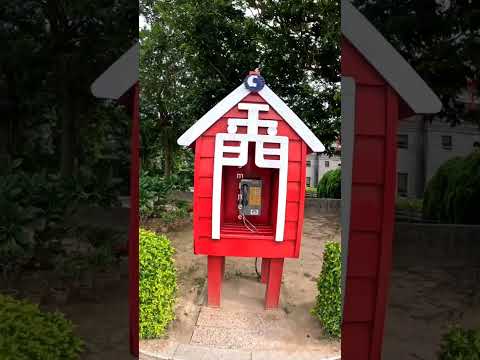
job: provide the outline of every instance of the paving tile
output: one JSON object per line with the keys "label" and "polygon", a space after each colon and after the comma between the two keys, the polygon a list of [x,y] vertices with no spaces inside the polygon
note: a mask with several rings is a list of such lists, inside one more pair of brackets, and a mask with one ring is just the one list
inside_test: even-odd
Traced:
{"label": "paving tile", "polygon": [[206,307],[203,307],[197,320],[197,325],[199,326],[220,327],[234,329],[243,329],[260,330],[263,325],[263,321],[257,313],[251,312],[239,312],[227,311],[220,309],[214,309]]}
{"label": "paving tile", "polygon": [[173,360],[251,360],[251,352],[242,351],[230,350],[214,348],[207,348],[199,346],[189,345],[185,345],[181,344],[183,345],[179,345],[174,355]]}
{"label": "paving tile", "polygon": [[175,351],[178,346],[177,342],[166,339],[155,339],[151,340],[140,340],[140,352],[142,352],[144,357],[146,360],[154,357],[157,359],[172,359],[173,355]]}
{"label": "paving tile", "polygon": [[196,327],[195,329],[190,343],[194,345],[210,346],[212,347],[232,349],[251,349],[257,346],[258,340],[263,334],[261,331],[255,331],[243,329],[233,329],[213,327]]}
{"label": "paving tile", "polygon": [[294,352],[278,351],[254,351],[252,354],[252,360],[340,360],[340,354],[328,354],[324,352],[318,351],[298,351]]}

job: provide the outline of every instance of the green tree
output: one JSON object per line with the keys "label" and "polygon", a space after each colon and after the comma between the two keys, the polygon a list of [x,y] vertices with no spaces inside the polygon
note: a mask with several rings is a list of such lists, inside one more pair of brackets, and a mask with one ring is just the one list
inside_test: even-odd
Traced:
{"label": "green tree", "polygon": [[4,3],[0,10],[2,29],[0,36],[4,50],[0,55],[0,91],[5,94],[6,101],[0,105],[5,107],[5,115],[0,120],[0,127],[8,131],[6,151],[11,157],[25,157],[24,165],[34,168],[48,168],[58,170],[65,177],[73,176],[83,160],[81,155],[84,144],[89,138],[82,138],[82,130],[95,124],[100,102],[90,94],[90,85],[105,69],[131,46],[136,37],[137,28],[125,26],[126,22],[136,22],[137,6],[126,0],[115,1],[111,0],[100,2],[92,0],[77,2],[51,0],[43,1],[38,0],[22,1],[17,0]]}
{"label": "green tree", "polygon": [[480,118],[477,112],[466,112],[465,106],[455,100],[459,90],[467,86],[467,79],[478,80],[478,73],[480,65],[480,5],[478,1],[449,1],[427,0],[422,1],[408,0],[384,0],[380,1],[354,0],[356,6],[392,44],[420,74],[439,96],[443,104],[442,115],[454,125],[466,118],[478,121]]}
{"label": "green tree", "polygon": [[340,1],[298,1],[266,2],[233,0],[220,0],[201,2],[192,0],[160,1],[142,0],[139,6],[149,26],[141,31],[141,47],[140,74],[142,86],[142,160],[145,166],[151,165],[152,159],[159,158],[165,175],[170,175],[174,167],[171,158],[176,156],[176,138],[242,81],[249,71],[258,67],[269,84],[308,125],[325,144],[331,144],[339,134],[340,99],[339,90],[339,62],[340,58],[339,41]]}

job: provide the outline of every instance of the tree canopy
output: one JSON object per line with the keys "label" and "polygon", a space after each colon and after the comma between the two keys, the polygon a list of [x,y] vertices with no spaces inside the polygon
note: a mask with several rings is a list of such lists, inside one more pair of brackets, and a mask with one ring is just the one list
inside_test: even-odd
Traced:
{"label": "tree canopy", "polygon": [[[419,73],[439,96],[443,104],[443,110],[441,115],[454,125],[465,119],[479,121],[478,112],[471,112],[456,100],[459,91],[466,88],[468,80],[478,80],[478,73],[480,69],[480,5],[479,1],[459,0],[425,0],[421,1],[409,0],[384,0],[380,1],[360,0],[353,0],[354,4],[394,46]],[[476,92],[480,85],[477,83]]]}
{"label": "tree canopy", "polygon": [[167,175],[175,168],[174,159],[179,150],[175,143],[177,137],[238,85],[251,70],[258,67],[269,85],[307,124],[324,144],[332,144],[339,134],[340,122],[340,42],[340,1],[292,0],[281,1],[229,0],[199,1],[191,0],[165,1],[140,0],[140,9],[148,25],[141,30],[140,80],[142,85],[141,104],[142,138],[142,159],[144,166],[161,166]]}
{"label": "tree canopy", "polygon": [[129,1],[95,1],[89,0],[77,2],[49,0],[33,0],[23,1],[16,0],[1,3],[0,12],[0,38],[3,50],[0,55],[0,94],[2,94],[0,128],[6,134],[0,146],[0,155],[6,154],[10,157],[23,159],[23,166],[30,171],[45,169],[59,172],[66,177],[74,175],[81,164],[89,166],[98,159],[99,152],[103,155],[115,154],[118,149],[110,146],[114,141],[127,143],[126,150],[123,154],[128,159],[128,119],[109,105],[94,98],[90,92],[90,84],[131,46],[137,37],[138,6]]}

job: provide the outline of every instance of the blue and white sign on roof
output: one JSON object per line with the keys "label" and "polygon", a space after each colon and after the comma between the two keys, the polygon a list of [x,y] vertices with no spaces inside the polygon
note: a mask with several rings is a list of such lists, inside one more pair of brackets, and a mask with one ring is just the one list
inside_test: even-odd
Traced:
{"label": "blue and white sign on roof", "polygon": [[251,74],[246,77],[244,81],[245,87],[249,90],[253,92],[257,92],[261,90],[262,90],[265,85],[265,81],[263,77],[258,74]]}

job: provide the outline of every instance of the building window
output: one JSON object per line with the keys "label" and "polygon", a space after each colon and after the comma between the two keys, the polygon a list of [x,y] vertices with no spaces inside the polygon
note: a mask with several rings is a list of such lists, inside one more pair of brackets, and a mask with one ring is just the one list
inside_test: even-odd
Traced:
{"label": "building window", "polygon": [[406,196],[408,191],[408,174],[406,173],[398,173],[397,190],[398,195],[402,196]]}
{"label": "building window", "polygon": [[306,165],[307,167],[311,167],[311,161],[307,160]]}
{"label": "building window", "polygon": [[310,177],[306,177],[306,186],[309,187],[310,187],[311,183],[311,178]]}
{"label": "building window", "polygon": [[408,149],[408,135],[402,134],[398,134],[397,137],[397,147],[403,149]]}
{"label": "building window", "polygon": [[328,167],[330,167],[330,165],[329,161],[325,161],[325,165],[326,169]]}
{"label": "building window", "polygon": [[444,135],[441,137],[442,147],[443,149],[450,150],[452,149],[452,136],[448,135]]}

